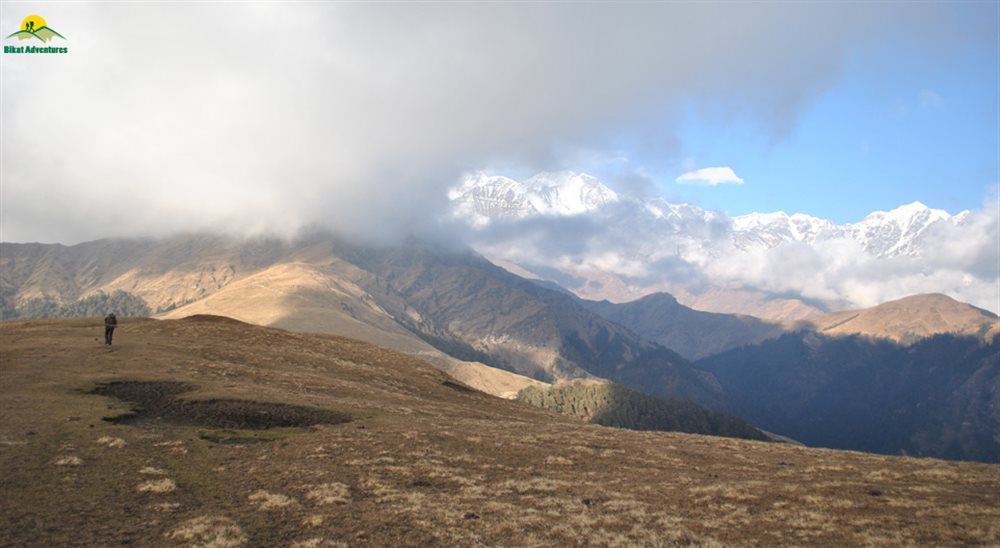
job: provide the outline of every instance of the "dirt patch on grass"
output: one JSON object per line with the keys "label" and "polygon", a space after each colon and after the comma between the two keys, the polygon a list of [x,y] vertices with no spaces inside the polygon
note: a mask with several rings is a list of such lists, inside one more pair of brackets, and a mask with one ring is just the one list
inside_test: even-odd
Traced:
{"label": "dirt patch on grass", "polygon": [[321,424],[340,424],[352,421],[349,415],[327,410],[294,405],[223,399],[187,401],[178,399],[177,395],[194,390],[194,385],[175,382],[120,381],[101,385],[89,392],[93,394],[114,397],[123,401],[136,404],[133,412],[104,419],[117,424],[194,426],[225,429],[256,430],[285,427],[303,427]]}

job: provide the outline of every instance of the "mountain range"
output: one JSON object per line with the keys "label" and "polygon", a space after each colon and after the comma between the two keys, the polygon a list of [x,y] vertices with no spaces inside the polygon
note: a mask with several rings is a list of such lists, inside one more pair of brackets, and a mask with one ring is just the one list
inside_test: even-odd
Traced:
{"label": "mountain range", "polygon": [[656,293],[628,303],[613,303],[606,301],[580,301],[589,309],[628,328],[644,338],[675,350],[688,359],[695,360],[779,337],[787,333],[814,332],[836,336],[863,336],[875,339],[886,339],[905,346],[937,334],[954,334],[989,341],[1000,326],[997,315],[939,294],[916,295],[878,305],[867,309],[839,311],[815,316],[805,320],[779,322],[746,315],[705,312],[681,305],[672,295]]}
{"label": "mountain range", "polygon": [[467,250],[442,248],[417,242],[395,247],[360,247],[328,235],[308,236],[292,242],[275,239],[242,240],[201,234],[161,240],[98,241],[72,246],[3,243],[0,248],[0,291],[7,311],[30,299],[49,298],[64,303],[95,292],[121,290],[142,297],[161,318],[177,318],[194,314],[215,313],[254,323],[311,332],[342,334],[397,349],[431,361],[474,387],[483,388],[474,377],[486,376],[507,389],[502,394],[511,397],[526,386],[575,378],[611,378],[636,387],[646,382],[654,395],[717,401],[716,389],[682,357],[586,309],[575,297],[515,276]]}
{"label": "mountain range", "polygon": [[[823,316],[809,322],[781,322],[688,309],[670,295],[652,295],[633,303],[589,302],[546,282],[525,279],[495,265],[471,250],[413,240],[397,246],[360,245],[319,231],[291,240],[190,235],[158,240],[102,240],[72,246],[0,243],[0,294],[6,318],[38,299],[67,303],[102,292],[122,291],[144,300],[160,319],[214,313],[253,323],[305,332],[339,334],[402,351],[431,363],[469,386],[510,399],[530,386],[541,389],[573,380],[608,380],[655,397],[690,400],[710,409],[745,416],[779,435],[802,431],[795,425],[775,421],[755,410],[767,392],[744,395],[736,371],[744,356],[767,354],[773,342],[808,335],[832,340],[875,339],[903,357],[909,345],[921,343],[921,352],[937,356],[933,335],[968,336],[965,356],[984,358],[975,348],[991,341],[999,331],[995,315],[939,295],[920,296],[870,309]],[[901,442],[872,449],[890,453],[905,450],[927,455],[946,454],[954,458],[983,458],[982,437],[972,437],[959,451],[928,443],[917,450]],[[828,344],[801,360],[790,360],[782,374],[795,379],[801,370],[836,368],[844,345]],[[990,372],[964,365],[952,368],[949,379],[990,402]],[[976,412],[970,421],[980,432],[1000,429],[995,416]],[[948,410],[957,403],[925,391],[924,409]],[[790,391],[832,390],[821,383],[796,384]],[[824,434],[806,438],[814,445],[833,445]],[[904,370],[879,369],[881,376],[910,375]],[[924,423],[909,424],[911,437],[921,435]],[[879,386],[894,391],[899,383],[891,381]]]}
{"label": "mountain range", "polygon": [[[595,177],[567,172],[539,174],[523,181],[481,173],[471,174],[449,192],[451,220],[469,228],[473,246],[491,260],[520,275],[550,280],[587,299],[628,302],[659,291],[672,294],[683,304],[705,311],[748,314],[774,320],[799,320],[834,310],[868,306],[914,293],[945,290],[953,296],[965,295],[985,308],[997,308],[995,269],[976,254],[953,245],[963,237],[989,251],[989,236],[977,232],[995,230],[989,219],[979,219],[967,210],[955,215],[914,202],[889,211],[875,211],[856,223],[841,224],[800,213],[757,213],[735,216],[685,203],[671,203],[659,197],[639,197],[616,193]],[[937,272],[928,272],[928,265],[940,264]],[[960,268],[967,271],[962,277],[952,274]],[[941,278],[937,284],[921,281]],[[900,291],[906,285],[918,290]],[[872,301],[875,294],[887,295]]]}
{"label": "mountain range", "polygon": [[[875,211],[856,223],[837,225],[831,221],[800,213],[790,215],[784,212],[756,213],[731,217],[723,213],[686,203],[674,204],[660,198],[641,199],[617,194],[594,176],[569,172],[542,173],[520,182],[501,176],[493,176],[478,172],[470,175],[448,193],[454,217],[481,226],[496,220],[529,218],[537,216],[568,216],[590,213],[610,205],[625,203],[649,219],[654,219],[664,227],[678,231],[692,222],[729,225],[728,238],[737,249],[772,248],[788,242],[814,243],[821,240],[846,237],[859,243],[869,254],[880,258],[902,255],[918,256],[922,253],[921,240],[931,226],[939,222],[958,224],[965,222],[971,212],[963,211],[953,216],[942,210],[930,208],[919,202],[907,204],[890,211]],[[633,223],[639,223],[640,219],[628,219]]]}

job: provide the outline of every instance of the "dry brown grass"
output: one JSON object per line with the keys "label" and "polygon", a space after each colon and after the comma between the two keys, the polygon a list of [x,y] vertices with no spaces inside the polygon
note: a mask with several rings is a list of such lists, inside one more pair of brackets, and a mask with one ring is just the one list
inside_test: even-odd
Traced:
{"label": "dry brown grass", "polygon": [[[949,545],[1000,544],[1000,466],[890,457],[670,433],[631,432],[582,424],[515,403],[446,387],[442,373],[404,355],[344,339],[300,335],[220,321],[123,322],[113,353],[92,342],[100,320],[2,323],[3,379],[0,385],[0,545],[119,544],[207,546],[568,545],[628,546],[839,545]],[[139,427],[110,424],[100,419],[128,411],[127,403],[83,393],[98,383],[121,379],[179,381],[197,386],[192,399],[246,399],[318,407],[352,415],[353,423],[284,430],[262,443],[227,445],[210,442],[227,437],[212,429],[149,424]]]}
{"label": "dry brown grass", "polygon": [[137,491],[141,493],[169,493],[176,490],[176,484],[173,479],[165,478],[163,479],[146,481],[139,484],[136,488]]}
{"label": "dry brown grass", "polygon": [[247,542],[247,536],[237,524],[228,518],[220,516],[206,516],[192,519],[181,524],[176,528],[165,535],[167,539],[182,541],[188,546],[210,548],[227,548],[244,546]]}

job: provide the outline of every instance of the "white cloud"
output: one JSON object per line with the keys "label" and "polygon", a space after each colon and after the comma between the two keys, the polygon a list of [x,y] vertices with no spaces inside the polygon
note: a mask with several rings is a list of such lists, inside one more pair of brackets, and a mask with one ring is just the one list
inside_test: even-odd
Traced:
{"label": "white cloud", "polygon": [[734,184],[739,185],[744,183],[744,180],[736,175],[734,171],[729,167],[710,167],[687,172],[676,178],[676,183],[700,186],[716,186],[722,184]]}
{"label": "white cloud", "polygon": [[[683,103],[709,104],[756,119],[763,130],[779,136],[794,127],[800,112],[837,81],[847,52],[917,37],[939,50],[963,36],[944,5],[853,4],[849,10],[831,3],[764,4],[744,3],[479,3],[74,2],[47,4],[43,16],[67,39],[68,55],[3,55],[0,64],[2,150],[0,154],[0,229],[3,240],[74,242],[108,236],[155,236],[183,230],[280,231],[314,223],[359,235],[417,232],[444,210],[446,189],[464,172],[485,165],[515,165],[542,172],[573,147],[614,148],[607,144],[623,132],[641,136],[650,151],[675,129],[671,112]],[[37,3],[2,2],[0,29],[15,29]],[[206,34],[204,22],[226,22]]]}

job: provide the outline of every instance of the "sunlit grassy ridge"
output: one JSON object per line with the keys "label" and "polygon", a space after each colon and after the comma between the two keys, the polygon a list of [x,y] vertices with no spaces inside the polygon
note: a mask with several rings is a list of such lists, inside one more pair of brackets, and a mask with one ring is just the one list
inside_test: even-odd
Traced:
{"label": "sunlit grassy ridge", "polygon": [[[121,319],[113,351],[99,344],[100,318],[0,323],[2,382],[0,386],[0,544],[12,546],[72,544],[214,545],[486,545],[852,544],[994,544],[1000,542],[1000,466],[890,457],[676,433],[637,432],[585,424],[526,405],[463,389],[438,371],[412,357],[349,339],[292,333],[209,317],[175,321]],[[240,400],[322,409],[352,417],[352,422],[280,430],[261,443],[219,443],[220,427],[163,424],[115,425],[101,419],[130,412],[130,403],[86,393],[99,384],[118,380],[171,381],[196,388],[176,396],[188,400]]]}

